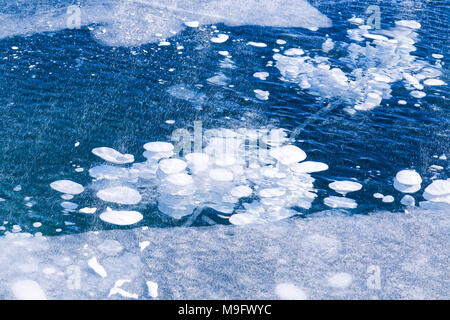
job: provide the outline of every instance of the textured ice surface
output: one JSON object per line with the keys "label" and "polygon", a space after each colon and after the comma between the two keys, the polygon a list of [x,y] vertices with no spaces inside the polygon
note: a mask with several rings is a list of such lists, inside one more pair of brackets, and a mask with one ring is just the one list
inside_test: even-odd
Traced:
{"label": "textured ice surface", "polygon": [[[331,25],[331,21],[305,0],[249,0],[244,3],[238,0],[177,0],[169,1],[139,0],[123,1],[105,0],[100,2],[93,0],[80,0],[80,6],[81,26],[95,26],[92,31],[94,36],[101,41],[109,45],[136,46],[144,43],[155,42],[168,43],[164,40],[183,30],[186,26],[193,27],[206,24],[224,23],[231,26],[246,25],[253,25],[287,27],[299,27],[310,28],[327,27]],[[67,5],[61,4],[57,6],[41,5],[39,10],[29,10],[30,14],[0,14],[0,38],[49,31],[56,31],[70,27],[76,27],[76,25],[68,25],[68,21],[76,20],[76,9],[67,10],[73,3],[68,1]],[[292,19],[292,12],[296,13],[296,18]]]}
{"label": "textured ice surface", "polygon": [[360,183],[352,181],[336,181],[329,184],[329,188],[330,188],[343,195],[344,195],[350,192],[353,192],[361,190],[362,186]]}
{"label": "textured ice surface", "polygon": [[[117,287],[142,299],[150,299],[157,283],[158,298],[165,299],[276,299],[280,298],[341,299],[353,298],[410,299],[449,299],[448,235],[450,231],[450,216],[448,211],[431,211],[411,210],[410,214],[382,212],[365,215],[343,216],[337,211],[322,212],[308,219],[293,219],[265,225],[237,226],[214,226],[206,228],[165,228],[104,231],[54,237],[33,236],[26,234],[8,234],[0,239],[2,266],[0,270],[0,298],[13,298],[24,288],[30,288],[40,296],[50,298],[125,299],[120,293],[108,296],[112,288]],[[144,240],[149,242],[142,252],[140,245]],[[118,280],[130,280],[117,286]],[[150,280],[151,294],[148,287]]]}

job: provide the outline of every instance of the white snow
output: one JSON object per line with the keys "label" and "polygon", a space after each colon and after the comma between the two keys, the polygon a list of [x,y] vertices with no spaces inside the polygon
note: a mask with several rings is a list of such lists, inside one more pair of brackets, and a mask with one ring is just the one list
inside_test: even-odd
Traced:
{"label": "white snow", "polygon": [[103,278],[105,278],[107,277],[107,273],[103,266],[98,262],[96,257],[92,257],[92,258],[88,260],[88,264],[90,268]]}
{"label": "white snow", "polygon": [[[442,277],[448,270],[448,230],[450,223],[448,211],[424,210],[411,208],[408,215],[401,212],[379,212],[362,215],[345,216],[334,210],[312,214],[306,219],[292,219],[265,224],[239,225],[218,225],[205,228],[181,227],[99,231],[53,237],[35,236],[25,233],[8,233],[0,239],[4,264],[0,271],[0,293],[3,299],[16,299],[13,284],[24,280],[35,281],[49,299],[107,299],[110,291],[119,279],[130,280],[118,287],[140,297],[149,297],[146,281],[151,280],[159,285],[158,298],[165,299],[248,299],[250,291],[253,299],[302,298],[325,299],[445,299],[448,295],[448,287]],[[327,279],[344,271],[354,279],[344,290],[330,286]],[[123,245],[123,250],[113,256],[107,255],[99,246],[110,238]],[[92,271],[86,260],[95,256],[108,272],[105,278]],[[380,271],[380,291],[368,286],[376,269]],[[81,275],[81,285],[76,291],[67,285],[77,273]],[[140,252],[139,242],[151,239],[153,249]],[[34,284],[17,291],[29,293]],[[108,299],[123,299],[119,293]],[[389,281],[384,280],[387,272]]]}
{"label": "white snow", "polygon": [[283,300],[304,300],[308,299],[306,294],[303,290],[291,283],[281,283],[276,285],[275,291],[279,298]]}
{"label": "white snow", "polygon": [[269,155],[274,158],[284,165],[291,165],[298,162],[302,161],[306,159],[306,154],[303,150],[296,146],[292,145],[286,145],[284,146],[275,148],[270,150]]}
{"label": "white snow", "polygon": [[395,201],[395,198],[394,197],[390,195],[387,195],[382,198],[382,202],[387,203],[391,203]]}
{"label": "white snow", "polygon": [[324,171],[328,170],[328,165],[324,163],[320,162],[310,161],[305,161],[303,162],[294,164],[289,167],[291,171],[298,173],[311,173]]}
{"label": "white snow", "polygon": [[328,283],[331,287],[340,289],[344,289],[350,286],[353,280],[353,278],[350,274],[341,272],[335,274],[328,278]]}
{"label": "white snow", "polygon": [[[230,26],[251,25],[303,28],[313,29],[331,26],[331,21],[305,0],[285,1],[262,0],[245,2],[234,0],[221,1],[213,0],[205,0],[200,3],[196,0],[176,0],[156,3],[149,1],[139,0],[139,1],[109,2],[91,2],[83,4],[82,11],[81,27],[88,27],[94,38],[105,44],[113,46],[127,46],[138,47],[146,43],[159,41],[180,33],[186,26],[194,27],[198,25],[207,25],[223,23]],[[67,7],[63,8],[51,3],[45,3],[37,10],[24,10],[20,14],[7,12],[2,17],[4,25],[9,27],[1,29],[0,38],[27,35],[40,32],[53,32],[67,28]],[[296,18],[292,20],[292,12],[296,12]]]}
{"label": "white snow", "polygon": [[47,300],[46,294],[41,287],[36,281],[30,280],[19,280],[13,284],[11,289],[13,293],[15,298],[19,300]]}
{"label": "white snow", "polygon": [[121,286],[127,283],[131,282],[131,280],[125,279],[120,279],[115,282],[114,286],[110,291],[108,295],[108,297],[110,297],[114,295],[119,294],[124,297],[127,298],[134,299],[138,299],[139,297],[137,294],[133,293],[131,293],[121,288]]}
{"label": "white snow", "polygon": [[156,282],[150,281],[146,281],[147,288],[148,292],[148,296],[153,298],[157,298],[158,296],[158,284]]}

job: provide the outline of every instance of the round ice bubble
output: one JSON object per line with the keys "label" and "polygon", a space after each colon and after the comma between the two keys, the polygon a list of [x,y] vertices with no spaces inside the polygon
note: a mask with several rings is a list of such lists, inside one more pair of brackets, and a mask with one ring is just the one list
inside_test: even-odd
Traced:
{"label": "round ice bubble", "polygon": [[279,296],[280,299],[285,300],[306,300],[307,296],[305,292],[301,289],[293,284],[289,283],[281,283],[277,285],[275,289],[275,293]]}
{"label": "round ice bubble", "polygon": [[401,170],[396,174],[396,178],[398,182],[404,185],[415,185],[420,184],[422,183],[422,179],[420,175],[414,170]]}
{"label": "round ice bubble", "polygon": [[101,190],[97,193],[97,197],[104,201],[121,204],[131,205],[138,204],[142,199],[142,198],[138,191],[128,187],[120,186],[118,187],[114,187]]}
{"label": "round ice bubble", "polygon": [[403,193],[414,193],[420,190],[421,188],[421,184],[412,185],[408,185],[402,184],[395,178],[394,179],[394,183],[393,185],[395,189]]}
{"label": "round ice bubble", "polygon": [[101,147],[99,148],[94,148],[92,151],[93,154],[101,158],[106,161],[116,164],[125,164],[134,162],[134,156],[130,154],[123,154],[119,152],[114,149],[107,147]]}
{"label": "round ice bubble", "polygon": [[164,174],[169,175],[181,172],[182,171],[187,167],[187,163],[184,161],[179,159],[173,158],[169,158],[171,159],[164,159],[159,162],[159,170],[161,170]]}
{"label": "round ice bubble", "polygon": [[279,161],[281,164],[285,165],[289,165],[302,161],[306,159],[306,153],[301,149],[296,146],[292,145],[287,145],[279,147],[270,150],[269,155]]}
{"label": "round ice bubble", "polygon": [[216,43],[222,43],[226,42],[229,38],[229,36],[225,34],[218,34],[217,37],[210,38],[211,42]]}
{"label": "round ice bubble", "polygon": [[361,190],[362,186],[361,184],[353,181],[336,181],[329,184],[329,187],[339,193],[343,195],[347,194],[345,193],[353,192]]}
{"label": "round ice bubble", "polygon": [[62,193],[67,194],[76,195],[81,193],[84,191],[84,187],[81,185],[72,181],[68,180],[57,180],[59,181],[52,182],[50,185],[51,188]]}
{"label": "round ice bubble", "polygon": [[135,224],[142,220],[143,218],[142,214],[136,211],[122,211],[108,210],[100,214],[100,219],[105,222],[116,225],[120,225],[122,226]]}

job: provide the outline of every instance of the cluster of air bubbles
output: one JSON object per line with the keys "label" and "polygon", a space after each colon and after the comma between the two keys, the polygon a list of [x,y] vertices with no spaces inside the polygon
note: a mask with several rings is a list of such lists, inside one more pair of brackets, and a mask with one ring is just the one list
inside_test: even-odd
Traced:
{"label": "cluster of air bubbles", "polygon": [[[327,170],[328,166],[324,163],[313,161],[304,161],[307,156],[303,150],[292,143],[284,129],[251,129],[241,128],[236,130],[226,129],[213,129],[205,131],[201,148],[195,147],[193,153],[190,145],[159,141],[148,142],[144,146],[144,162],[134,163],[134,155],[125,154],[108,147],[96,148],[91,151],[109,164],[96,165],[88,171],[93,180],[90,189],[96,190],[96,197],[107,204],[106,210],[99,215],[100,219],[106,222],[118,225],[132,225],[143,219],[143,215],[138,211],[148,205],[155,204],[160,212],[174,219],[181,219],[186,216],[195,215],[198,210],[211,209],[222,219],[228,219],[233,224],[259,223],[278,220],[290,217],[309,209],[317,196],[311,173]],[[51,187],[63,194],[63,199],[70,199],[84,191],[84,187],[77,183],[67,180],[60,180],[51,183]],[[358,190],[349,182],[342,182],[338,189],[344,193]],[[65,200],[62,204],[66,211],[75,211],[79,205]],[[78,211],[87,214],[94,214],[98,208],[84,207]]]}
{"label": "cluster of air bubbles", "polygon": [[[380,105],[383,99],[391,99],[392,83],[402,82],[413,98],[420,99],[426,96],[424,89],[426,87],[448,85],[443,81],[437,78],[442,74],[440,60],[433,65],[412,54],[416,49],[417,31],[421,26],[419,22],[407,20],[396,21],[395,26],[389,29],[375,30],[364,24],[362,19],[353,18],[349,21],[358,27],[348,30],[348,36],[353,42],[343,45],[347,51],[347,55],[338,59],[352,71],[348,72],[334,64],[327,56],[316,53],[309,53],[300,48],[289,48],[282,53],[275,53],[274,59],[284,81],[297,83],[301,89],[324,98],[341,100],[350,107],[346,110],[352,113],[356,110],[370,110]],[[328,37],[321,47],[325,54],[335,49],[335,43]],[[444,56],[433,53],[433,58],[438,59]],[[399,100],[398,104],[406,104],[405,100]]]}

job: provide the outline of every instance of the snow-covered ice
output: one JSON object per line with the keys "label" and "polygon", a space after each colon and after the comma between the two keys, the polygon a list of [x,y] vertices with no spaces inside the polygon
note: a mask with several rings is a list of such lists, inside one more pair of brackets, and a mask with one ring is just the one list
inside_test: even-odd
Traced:
{"label": "snow-covered ice", "polygon": [[[25,233],[8,233],[0,239],[4,264],[0,272],[0,297],[4,299],[21,297],[21,293],[31,294],[35,297],[53,299],[126,299],[121,293],[108,296],[112,288],[120,288],[143,299],[150,299],[148,280],[158,285],[158,299],[301,299],[449,299],[449,293],[447,284],[449,248],[447,242],[450,225],[448,211],[426,211],[412,208],[408,214],[385,212],[348,216],[332,211],[317,213],[306,219],[293,219],[261,225],[256,224],[233,226],[217,225],[206,228],[186,227],[100,231],[54,237],[33,236]],[[374,268],[379,270],[380,288],[370,286]],[[123,250],[105,250],[105,241],[115,240],[114,249],[119,243]],[[146,250],[141,251],[139,244],[144,241],[150,242]],[[81,280],[79,287],[74,287],[78,273]],[[117,287],[117,280],[130,280]],[[113,242],[108,242],[109,249]]]}

